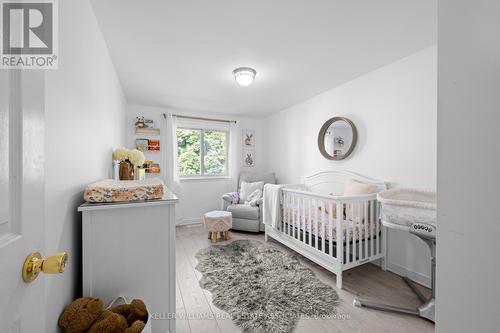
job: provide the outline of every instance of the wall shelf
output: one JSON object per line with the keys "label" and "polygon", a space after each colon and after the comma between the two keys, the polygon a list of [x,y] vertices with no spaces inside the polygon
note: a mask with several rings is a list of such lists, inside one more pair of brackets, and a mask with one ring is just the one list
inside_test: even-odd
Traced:
{"label": "wall shelf", "polygon": [[140,128],[136,127],[135,130],[135,134],[146,135],[160,135],[160,129],[158,128]]}
{"label": "wall shelf", "polygon": [[[159,152],[161,151],[159,147],[160,146],[146,146],[148,147],[140,146],[142,147],[136,146],[136,149],[144,153],[147,152]],[[154,149],[148,149],[150,148],[156,148]]]}

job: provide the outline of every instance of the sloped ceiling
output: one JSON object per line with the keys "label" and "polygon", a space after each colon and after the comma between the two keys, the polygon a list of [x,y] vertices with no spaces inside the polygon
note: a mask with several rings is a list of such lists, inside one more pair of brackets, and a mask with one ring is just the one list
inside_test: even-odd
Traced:
{"label": "sloped ceiling", "polygon": [[[436,1],[424,0],[313,0],[254,0],[250,1],[228,0],[195,1],[191,0],[174,1],[158,0],[93,0],[93,7],[129,103],[168,107],[175,109],[262,117],[285,108],[436,43]],[[241,66],[249,66],[258,70],[255,82],[250,87],[240,87],[233,81],[232,70]]]}

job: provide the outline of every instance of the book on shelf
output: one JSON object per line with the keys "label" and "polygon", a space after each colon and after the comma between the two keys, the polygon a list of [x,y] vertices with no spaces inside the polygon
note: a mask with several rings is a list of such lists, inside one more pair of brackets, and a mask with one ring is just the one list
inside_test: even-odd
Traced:
{"label": "book on shelf", "polygon": [[156,163],[150,160],[146,160],[143,166],[145,170],[146,173],[151,174],[159,174],[161,170],[160,169],[160,164],[158,163]]}
{"label": "book on shelf", "polygon": [[155,123],[153,119],[145,118],[144,119],[144,123],[147,128],[155,128]]}
{"label": "book on shelf", "polygon": [[146,169],[146,173],[155,174],[159,174],[160,172],[160,165],[157,163],[152,163],[154,164],[150,164],[148,168]]}
{"label": "book on shelf", "polygon": [[159,151],[160,149],[160,141],[158,140],[149,140],[148,146],[148,150],[151,151]]}
{"label": "book on shelf", "polygon": [[144,138],[137,138],[135,141],[136,149],[141,150],[139,151],[144,151],[148,150],[149,142],[149,140]]}
{"label": "book on shelf", "polygon": [[136,150],[137,149],[144,152],[145,151],[160,151],[160,140],[154,140],[142,138],[137,138],[135,141]]}

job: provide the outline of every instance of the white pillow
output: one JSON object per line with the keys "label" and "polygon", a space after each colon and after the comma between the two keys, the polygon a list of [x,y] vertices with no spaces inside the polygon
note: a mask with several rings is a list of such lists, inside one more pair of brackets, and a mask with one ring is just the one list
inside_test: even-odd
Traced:
{"label": "white pillow", "polygon": [[251,193],[247,198],[247,199],[244,203],[244,204],[252,206],[257,206],[258,199],[259,200],[260,200],[262,196],[262,190],[258,189],[257,189]]}
{"label": "white pillow", "polygon": [[369,194],[373,192],[373,188],[371,184],[364,183],[350,178],[346,185],[344,191],[344,196],[349,196],[358,195]]}
{"label": "white pillow", "polygon": [[260,182],[256,182],[252,183],[243,182],[241,183],[240,196],[240,202],[243,202],[248,201],[248,197],[256,190],[258,189],[262,191],[263,189],[264,183],[265,182],[261,181]]}

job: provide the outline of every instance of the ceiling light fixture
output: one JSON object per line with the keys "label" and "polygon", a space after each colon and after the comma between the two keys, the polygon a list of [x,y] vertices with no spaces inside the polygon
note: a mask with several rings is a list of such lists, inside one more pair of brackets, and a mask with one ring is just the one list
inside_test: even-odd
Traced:
{"label": "ceiling light fixture", "polygon": [[252,68],[248,67],[240,67],[233,70],[233,75],[235,79],[236,82],[241,86],[247,86],[251,84],[254,80],[256,75],[256,71]]}

